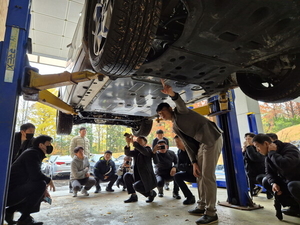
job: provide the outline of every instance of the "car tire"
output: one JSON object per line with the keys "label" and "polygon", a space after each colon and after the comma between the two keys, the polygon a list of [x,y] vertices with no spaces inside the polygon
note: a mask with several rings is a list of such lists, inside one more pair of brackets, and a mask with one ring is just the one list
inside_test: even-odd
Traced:
{"label": "car tire", "polygon": [[[112,10],[105,10],[97,0],[91,0],[89,3],[89,7],[87,10],[87,14],[92,16],[87,17],[88,30],[86,31],[87,35],[89,57],[92,65],[95,71],[107,75],[117,77],[122,77],[134,73],[144,62],[149,52],[158,27],[162,1],[160,0],[134,0],[112,1],[107,0],[103,5],[107,4],[107,8]],[[104,20],[97,23],[95,21],[101,17],[100,15],[104,15]],[[98,17],[94,16],[96,11],[98,13]],[[104,30],[104,22],[107,24]]]}
{"label": "car tire", "polygon": [[[292,100],[300,96],[300,75],[299,77],[300,72],[300,55],[297,56],[295,63],[295,69],[291,70],[286,74],[280,77],[278,76],[274,78],[266,81],[262,79],[260,75],[251,73],[246,73],[237,74],[237,81],[240,88],[246,95],[258,101],[262,101],[266,102],[275,103],[283,102]],[[263,83],[268,83],[268,86],[263,85]]]}
{"label": "car tire", "polygon": [[59,135],[69,135],[71,133],[73,125],[73,116],[68,114],[66,114],[60,111],[57,111],[56,124],[56,128],[58,136]]}
{"label": "car tire", "polygon": [[153,120],[143,120],[141,124],[136,128],[132,128],[132,134],[135,136],[148,136],[152,128],[153,122]]}

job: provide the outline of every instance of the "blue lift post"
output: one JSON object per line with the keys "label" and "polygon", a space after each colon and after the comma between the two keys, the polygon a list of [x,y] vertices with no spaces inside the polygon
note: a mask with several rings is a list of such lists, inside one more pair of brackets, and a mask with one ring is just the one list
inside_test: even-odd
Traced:
{"label": "blue lift post", "polygon": [[[239,131],[238,129],[237,118],[234,101],[235,97],[233,89],[226,94],[228,101],[224,103],[224,95],[223,100],[216,96],[209,98],[208,103],[210,107],[211,114],[208,116],[217,116],[217,121],[220,128],[224,131],[223,135],[224,141],[222,152],[226,179],[227,192],[228,196],[227,202],[221,202],[218,204],[225,206],[236,208],[249,210],[261,208],[261,206],[256,206],[252,201],[248,193],[248,188],[246,176],[244,168],[243,158],[240,143]],[[223,104],[227,104],[225,108]]]}
{"label": "blue lift post", "polygon": [[255,134],[258,134],[258,130],[256,121],[255,114],[253,112],[249,112],[248,114],[247,112],[247,116],[250,133],[251,132]]}
{"label": "blue lift post", "polygon": [[1,225],[4,219],[3,217],[5,208],[7,184],[11,159],[10,149],[12,148],[12,141],[14,132],[18,101],[21,89],[20,86],[21,75],[23,74],[24,67],[27,62],[26,55],[27,43],[30,24],[30,10],[31,0],[10,0],[9,3],[6,25],[6,29],[4,42],[0,42],[0,79],[0,102],[2,110],[0,110],[0,129],[1,133],[0,144],[1,148],[0,167],[0,189]]}

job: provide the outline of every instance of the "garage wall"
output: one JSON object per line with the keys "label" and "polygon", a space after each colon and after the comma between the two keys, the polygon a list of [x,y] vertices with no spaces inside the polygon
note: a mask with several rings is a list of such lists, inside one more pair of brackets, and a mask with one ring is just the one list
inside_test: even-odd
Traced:
{"label": "garage wall", "polygon": [[8,4],[9,0],[1,0],[0,3],[0,41],[4,41],[5,27],[5,25],[7,13]]}
{"label": "garage wall", "polygon": [[255,117],[257,125],[258,131],[260,133],[264,133],[263,128],[259,104],[257,101],[252,99],[248,97],[238,88],[234,89],[236,97],[235,102],[237,118],[239,129],[241,144],[242,147],[244,140],[244,134],[250,132],[249,128],[248,121],[247,113],[252,112],[255,114]]}

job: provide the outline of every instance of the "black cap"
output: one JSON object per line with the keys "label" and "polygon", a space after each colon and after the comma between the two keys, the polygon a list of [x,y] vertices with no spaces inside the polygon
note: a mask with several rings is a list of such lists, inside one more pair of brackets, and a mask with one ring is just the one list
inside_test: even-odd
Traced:
{"label": "black cap", "polygon": [[162,143],[167,144],[167,142],[165,140],[161,139],[162,140],[158,140],[157,144],[158,144]]}
{"label": "black cap", "polygon": [[108,150],[104,152],[106,153],[104,154],[108,153],[112,155],[112,151]]}
{"label": "black cap", "polygon": [[156,133],[157,134],[163,134],[164,133],[163,130],[159,129],[161,130],[157,130]]}

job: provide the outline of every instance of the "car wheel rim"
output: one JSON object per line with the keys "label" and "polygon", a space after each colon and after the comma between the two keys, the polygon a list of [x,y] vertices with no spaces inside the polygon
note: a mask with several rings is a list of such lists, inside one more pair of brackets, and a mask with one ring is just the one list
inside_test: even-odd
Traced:
{"label": "car wheel rim", "polygon": [[93,16],[94,28],[92,32],[93,38],[93,52],[95,56],[101,55],[100,54],[106,39],[110,24],[112,11],[112,1],[108,0],[100,0],[95,6]]}

